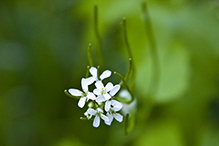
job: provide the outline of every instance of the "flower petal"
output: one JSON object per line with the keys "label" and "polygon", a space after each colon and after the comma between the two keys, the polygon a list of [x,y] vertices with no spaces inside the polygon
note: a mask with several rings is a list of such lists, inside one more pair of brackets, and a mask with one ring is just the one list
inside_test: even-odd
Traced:
{"label": "flower petal", "polygon": [[83,114],[89,119],[98,112],[92,108],[88,108],[88,110]]}
{"label": "flower petal", "polygon": [[101,90],[97,89],[94,89],[93,92],[95,95],[101,95]]}
{"label": "flower petal", "polygon": [[103,81],[97,81],[95,84],[96,88],[102,90],[104,87],[103,83],[101,82]]}
{"label": "flower petal", "polygon": [[111,76],[111,71],[107,70],[105,70],[100,76],[101,81],[102,80]]}
{"label": "flower petal", "polygon": [[89,70],[92,76],[97,78],[97,69],[95,67],[91,67]]}
{"label": "flower petal", "polygon": [[93,122],[93,126],[97,128],[100,124],[100,117],[96,115]]}
{"label": "flower petal", "polygon": [[95,109],[98,111],[96,112],[103,113],[103,110],[100,108]]}
{"label": "flower petal", "polygon": [[83,92],[77,89],[69,89],[68,91],[71,95],[76,96],[82,96],[82,94]]}
{"label": "flower petal", "polygon": [[108,92],[113,89],[113,85],[110,81],[109,83],[107,83],[105,87],[106,91],[107,92]]}
{"label": "flower petal", "polygon": [[118,122],[122,122],[123,120],[123,116],[121,114],[117,113],[116,113],[112,115],[114,116],[114,117]]}
{"label": "flower petal", "polygon": [[96,100],[96,97],[93,93],[89,92],[88,91],[87,96],[88,98],[92,100]]}
{"label": "flower petal", "polygon": [[86,97],[82,97],[79,99],[78,106],[81,108],[83,108],[85,104],[86,101]]}
{"label": "flower petal", "polygon": [[106,101],[105,104],[105,111],[108,112],[110,108],[111,104],[111,101]]}
{"label": "flower petal", "polygon": [[108,122],[109,120],[109,118],[103,114],[101,114],[101,118],[105,121]]}
{"label": "flower petal", "polygon": [[106,117],[107,116],[109,120],[107,121],[103,121],[106,123],[104,124],[110,125],[111,125],[111,124],[113,120],[113,115],[108,113],[107,113]]}
{"label": "flower petal", "polygon": [[88,85],[91,85],[95,80],[96,82],[97,78],[92,76],[92,77],[85,78],[88,80]]}
{"label": "flower petal", "polygon": [[82,78],[81,81],[82,90],[85,92],[88,92],[88,88],[89,80],[88,79]]}
{"label": "flower petal", "polygon": [[110,90],[110,95],[113,96],[120,90],[120,85],[115,85],[111,91]]}
{"label": "flower petal", "polygon": [[121,110],[121,109],[123,106],[123,104],[115,100],[111,100],[112,109],[113,111],[117,111]]}
{"label": "flower petal", "polygon": [[108,100],[112,97],[107,93],[102,95],[104,96],[106,100]]}
{"label": "flower petal", "polygon": [[96,102],[102,102],[106,101],[106,100],[104,96],[100,96],[96,98]]}

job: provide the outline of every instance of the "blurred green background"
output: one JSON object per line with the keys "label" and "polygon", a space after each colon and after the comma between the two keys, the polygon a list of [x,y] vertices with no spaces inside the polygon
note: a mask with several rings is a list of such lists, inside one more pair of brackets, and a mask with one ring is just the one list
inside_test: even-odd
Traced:
{"label": "blurred green background", "polygon": [[[36,1],[20,0],[0,0],[0,146],[69,146],[98,145],[161,146],[219,146],[219,0],[148,0],[147,3],[158,51],[160,67],[159,82],[156,86],[156,91],[148,99],[150,80],[153,74],[153,63],[143,19],[142,6],[142,0],[63,0],[40,0]],[[68,97],[63,93],[64,89],[75,88],[81,89],[80,80],[84,77],[88,61],[86,52],[88,44],[92,43],[92,54],[95,58],[96,39],[94,33],[93,8],[96,3],[99,7],[99,30],[103,43],[103,54],[106,69],[119,72],[124,76],[128,68],[128,55],[124,41],[121,21],[126,16],[128,38],[133,55],[136,72],[135,88],[132,89],[138,101],[134,127],[127,137],[123,133],[123,123],[113,122],[110,127],[101,122],[100,128],[94,128],[91,121],[83,121],[79,119],[86,110],[78,108],[76,100]],[[114,74],[112,78],[114,84],[120,81]]]}

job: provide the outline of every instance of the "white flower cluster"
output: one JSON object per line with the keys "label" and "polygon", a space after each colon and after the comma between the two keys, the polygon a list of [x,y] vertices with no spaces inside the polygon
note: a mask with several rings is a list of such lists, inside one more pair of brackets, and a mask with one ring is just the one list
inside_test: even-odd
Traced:
{"label": "white flower cluster", "polygon": [[[104,120],[105,124],[110,125],[111,125],[114,117],[117,121],[122,122],[123,120],[123,116],[117,112],[122,109],[123,106],[124,105],[113,98],[120,89],[120,85],[114,85],[110,82],[107,83],[105,87],[103,83],[102,84],[102,80],[111,76],[111,71],[107,70],[105,70],[98,78],[97,72],[97,68],[93,67],[92,66],[89,70],[89,71],[92,76],[87,78],[82,78],[81,81],[82,91],[81,91],[77,89],[69,89],[68,91],[71,95],[80,97],[79,101],[78,102],[78,107],[83,108],[87,102],[89,102],[87,111],[84,114],[88,120],[92,118],[94,118],[93,125],[94,127],[98,127],[100,124],[100,118]],[[89,85],[93,84],[93,82],[96,88],[92,91],[94,92],[90,92],[88,88]]]}

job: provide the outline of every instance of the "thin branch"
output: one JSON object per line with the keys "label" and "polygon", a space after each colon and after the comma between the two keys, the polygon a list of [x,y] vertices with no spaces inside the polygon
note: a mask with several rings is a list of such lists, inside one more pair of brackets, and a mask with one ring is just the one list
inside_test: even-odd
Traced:
{"label": "thin branch", "polygon": [[94,30],[97,42],[97,51],[98,61],[101,67],[102,66],[104,69],[104,60],[102,54],[102,42],[98,29],[98,7],[96,4],[94,7]]}
{"label": "thin branch", "polygon": [[131,82],[132,80],[131,84],[134,85],[135,79],[135,73],[136,75],[135,70],[135,68],[133,64],[133,57],[129,43],[127,33],[127,31],[126,18],[124,17],[122,22],[123,26],[124,37],[125,43],[129,57],[130,64],[128,72],[125,78],[126,82],[127,80],[129,75],[131,70],[130,71],[130,67],[131,65],[132,71],[132,77]]}
{"label": "thin branch", "polygon": [[160,64],[157,47],[156,46],[155,39],[154,35],[150,18],[147,7],[146,3],[144,2],[142,5],[143,16],[144,18],[146,34],[147,34],[147,37],[151,51],[152,55],[152,62],[153,64],[152,69],[153,69],[152,73],[152,77],[151,82],[149,88],[149,94],[156,93],[156,89],[157,90],[160,77]]}
{"label": "thin branch", "polygon": [[126,102],[128,104],[129,104],[133,102],[135,98],[134,95],[130,89],[128,85],[122,75],[116,72],[113,73],[118,76],[122,81],[126,88],[130,94],[131,96],[131,100]]}
{"label": "thin branch", "polygon": [[89,44],[88,47],[87,52],[89,64],[92,68],[93,66],[93,61],[91,53],[91,44]]}

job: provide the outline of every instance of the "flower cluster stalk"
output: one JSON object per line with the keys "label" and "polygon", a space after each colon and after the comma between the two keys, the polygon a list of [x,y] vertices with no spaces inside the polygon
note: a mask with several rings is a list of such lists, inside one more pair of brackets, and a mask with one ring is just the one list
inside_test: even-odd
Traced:
{"label": "flower cluster stalk", "polygon": [[133,57],[130,46],[128,39],[127,32],[126,18],[124,17],[122,21],[123,27],[124,37],[125,43],[127,50],[129,58],[129,69],[127,74],[125,78],[126,82],[128,78],[131,71],[132,70],[131,85],[134,86],[135,76],[135,68],[132,62],[133,62]]}
{"label": "flower cluster stalk", "polygon": [[96,49],[98,61],[101,67],[102,66],[104,69],[104,61],[102,53],[102,42],[98,29],[98,7],[96,4],[94,7],[94,29],[95,35],[97,42],[97,51]]}
{"label": "flower cluster stalk", "polygon": [[158,87],[160,71],[159,57],[158,52],[155,41],[155,39],[154,35],[150,18],[147,7],[146,3],[145,2],[142,4],[143,18],[143,19],[145,23],[145,29],[147,36],[147,37],[149,44],[152,56],[152,64],[153,62],[152,69],[152,77],[150,82],[151,82],[148,90],[149,92],[150,97],[152,95],[150,94],[156,93]]}

